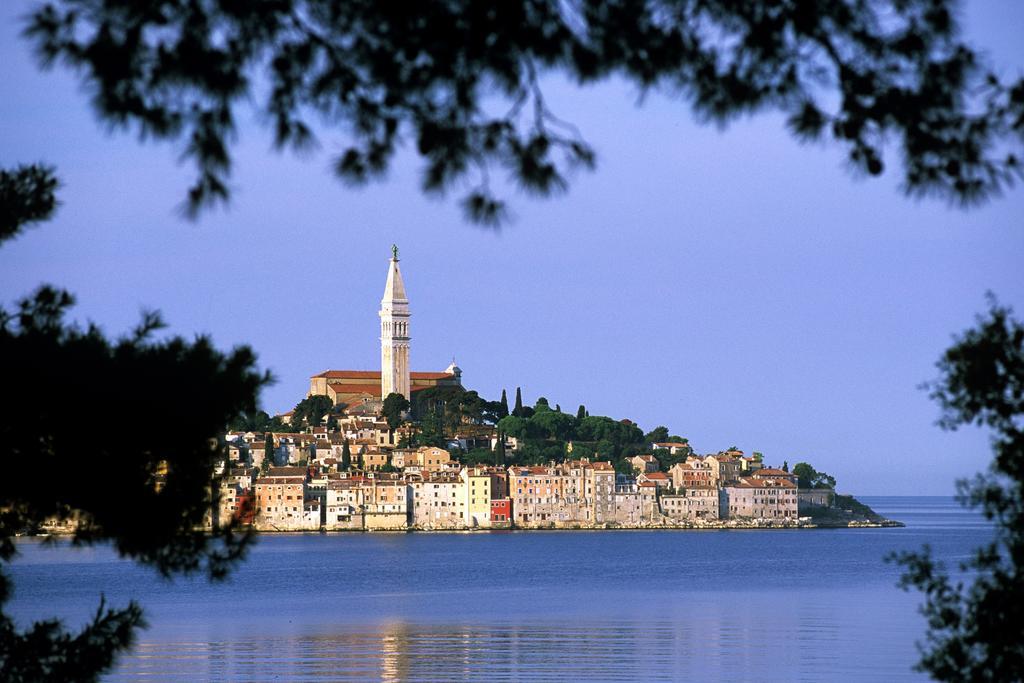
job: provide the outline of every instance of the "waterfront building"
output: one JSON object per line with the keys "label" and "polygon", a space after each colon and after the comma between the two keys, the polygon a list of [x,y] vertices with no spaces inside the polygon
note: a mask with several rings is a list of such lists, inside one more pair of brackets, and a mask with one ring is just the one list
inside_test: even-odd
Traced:
{"label": "waterfront building", "polygon": [[594,462],[586,469],[585,496],[590,505],[587,511],[587,520],[599,524],[611,521],[614,514],[614,501],[615,471],[610,462]]}
{"label": "waterfront building", "polygon": [[409,478],[409,487],[412,493],[412,526],[425,529],[466,528],[466,507],[465,484],[459,477],[448,474],[425,475]]}
{"label": "waterfront building", "polygon": [[804,515],[810,512],[814,508],[827,508],[833,506],[835,498],[835,493],[833,489],[829,488],[816,488],[814,489],[798,489],[798,510],[800,515]]}
{"label": "waterfront building", "polygon": [[402,529],[407,527],[409,522],[408,495],[408,486],[404,481],[393,479],[379,479],[375,477],[362,483],[364,526],[365,530],[381,530]]}
{"label": "waterfront building", "polygon": [[255,486],[255,526],[276,530],[299,530],[305,528],[305,510],[304,512],[306,469],[299,467],[272,467],[267,474],[257,479]]}
{"label": "waterfront building", "polygon": [[472,528],[477,527],[486,528],[491,526],[491,499],[504,497],[503,486],[504,481],[499,473],[490,468],[476,467],[460,469],[460,477],[464,484],[464,491],[466,498],[466,526]]}
{"label": "waterfront building", "polygon": [[779,478],[742,478],[723,487],[720,496],[720,516],[730,518],[771,519],[795,519],[798,515],[797,485],[787,479]]}
{"label": "waterfront building", "polygon": [[363,529],[362,506],[362,489],[359,482],[349,479],[328,480],[325,496],[325,510],[323,526],[326,530],[348,530],[355,529],[359,530]]}
{"label": "waterfront building", "polygon": [[614,510],[610,518],[606,521],[629,527],[640,525],[643,519],[643,508],[641,494],[637,484],[616,484],[613,497]]}
{"label": "waterfront building", "polygon": [[491,499],[491,522],[492,528],[503,528],[511,526],[513,517],[512,510],[512,502],[510,498]]}
{"label": "waterfront building", "polygon": [[776,468],[761,468],[749,475],[755,479],[784,479],[796,485],[799,479],[796,474]]}
{"label": "waterfront building", "polygon": [[660,500],[661,510],[666,517],[675,520],[695,521],[700,520],[716,520],[720,518],[720,493],[718,488],[710,485],[696,485],[677,489],[678,493],[674,495],[663,495]]}

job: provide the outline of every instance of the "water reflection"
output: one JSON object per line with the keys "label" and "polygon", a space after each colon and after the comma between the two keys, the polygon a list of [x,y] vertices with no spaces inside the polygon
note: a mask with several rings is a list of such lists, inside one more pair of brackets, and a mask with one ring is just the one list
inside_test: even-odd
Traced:
{"label": "water reflection", "polygon": [[[688,619],[674,609],[661,620],[620,622],[573,622],[425,624],[401,621],[287,636],[232,635],[212,642],[142,640],[131,655],[125,658],[110,680],[150,679],[342,681],[426,681],[449,680],[592,681],[709,679],[724,680],[841,680],[866,675],[871,668],[854,643],[844,642],[840,634],[873,627],[885,640],[885,613],[835,615],[832,607],[811,601],[772,606],[771,602],[752,599],[713,608],[698,604]],[[894,654],[874,650],[871,656],[887,663],[886,680],[911,677],[909,652],[905,652],[906,667],[892,667]],[[907,642],[896,638],[904,652]]]}

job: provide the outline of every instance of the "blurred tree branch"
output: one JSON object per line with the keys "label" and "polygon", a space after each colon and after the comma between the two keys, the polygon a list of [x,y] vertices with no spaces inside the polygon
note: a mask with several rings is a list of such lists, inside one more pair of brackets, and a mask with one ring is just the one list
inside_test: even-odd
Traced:
{"label": "blurred tree branch", "polygon": [[939,423],[948,430],[975,423],[992,428],[995,458],[988,472],[958,483],[958,498],[963,506],[980,510],[994,526],[995,539],[977,549],[969,559],[961,563],[962,578],[954,578],[932,557],[929,547],[919,552],[904,552],[890,557],[906,568],[899,584],[906,589],[916,588],[926,596],[922,611],[929,625],[918,668],[939,681],[1024,681],[1024,456],[1024,326],[990,296],[988,316],[980,317],[976,327],[965,332],[938,362],[941,379],[927,386],[944,411]]}
{"label": "blurred tree branch", "polygon": [[[334,169],[345,182],[360,185],[385,174],[400,143],[410,140],[423,160],[422,189],[432,195],[469,187],[461,202],[471,221],[500,224],[506,207],[490,188],[491,169],[500,169],[527,194],[546,195],[566,188],[573,167],[593,168],[596,154],[577,130],[550,111],[540,89],[540,75],[557,72],[582,85],[618,76],[646,91],[656,90],[680,97],[703,119],[722,124],[742,114],[772,109],[786,113],[791,131],[802,140],[829,138],[845,148],[853,168],[873,176],[882,172],[886,139],[900,148],[905,191],[971,204],[997,194],[1021,177],[1020,153],[1024,135],[1024,79],[1005,83],[983,64],[977,50],[959,40],[955,0],[639,0],[507,0],[435,0],[410,4],[354,0],[52,0],[31,15],[26,31],[44,65],[63,62],[81,74],[102,120],[159,139],[184,140],[183,156],[195,163],[198,174],[185,204],[190,215],[227,198],[237,106],[255,97],[271,125],[276,147],[305,148],[315,143],[313,119],[348,136]],[[483,102],[497,97],[511,105],[504,117],[487,112]]]}
{"label": "blurred tree branch", "polygon": [[[72,523],[74,544],[110,543],[120,554],[156,568],[164,576],[202,571],[214,579],[222,578],[245,553],[251,533],[234,522],[208,531],[205,517],[218,507],[219,489],[218,465],[226,460],[221,436],[227,424],[255,408],[259,390],[270,377],[255,370],[255,356],[247,346],[222,354],[206,339],[152,338],[163,325],[157,313],[145,313],[137,329],[121,339],[109,340],[93,324],[82,329],[63,320],[74,299],[66,292],[44,285],[10,311],[0,307],[0,372],[4,387],[0,417],[0,454],[4,470],[0,482],[0,680],[35,681],[93,680],[112,665],[115,655],[130,646],[136,630],[144,625],[141,608],[133,602],[123,609],[108,609],[102,601],[93,620],[75,635],[67,632],[57,620],[42,621],[22,633],[1,609],[11,595],[11,584],[2,567],[17,555],[13,536],[56,522]],[[16,234],[24,224],[49,217],[56,203],[53,170],[37,167],[21,167],[12,172],[0,171],[0,215],[4,216],[7,237]]]}

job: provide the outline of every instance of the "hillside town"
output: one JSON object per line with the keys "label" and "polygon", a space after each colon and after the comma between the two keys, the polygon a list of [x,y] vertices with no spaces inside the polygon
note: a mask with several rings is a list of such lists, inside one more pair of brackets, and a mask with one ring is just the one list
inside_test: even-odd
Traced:
{"label": "hillside town", "polygon": [[813,525],[820,512],[835,507],[834,479],[802,462],[793,468],[767,466],[760,452],[749,455],[734,447],[711,454],[697,455],[687,440],[659,427],[645,435],[632,421],[591,415],[582,404],[574,416],[540,397],[533,406],[524,406],[519,389],[512,410],[504,391],[500,401],[487,401],[462,386],[462,370],[453,362],[442,372],[410,371],[410,309],[397,251],[393,246],[380,312],[381,370],[327,370],[311,377],[307,396],[288,413],[246,419],[225,437],[227,458],[220,467],[221,480],[208,524],[243,523],[261,531],[337,531],[568,528],[619,528]]}
{"label": "hillside town", "polygon": [[[446,449],[430,446],[407,448],[387,445],[396,436],[385,423],[371,416],[344,416],[336,432],[254,434],[234,432],[228,435],[230,460],[221,488],[218,510],[211,523],[240,519],[262,531],[404,530],[542,528],[722,527],[729,519],[736,525],[797,526],[810,508],[831,506],[835,492],[828,488],[799,489],[797,474],[763,465],[760,460],[737,451],[702,456],[690,453],[666,472],[652,453],[629,457],[632,474],[617,472],[612,462],[583,458],[532,466],[464,465]],[[651,444],[652,450],[687,449],[686,443]],[[514,440],[505,447],[514,454]]]}

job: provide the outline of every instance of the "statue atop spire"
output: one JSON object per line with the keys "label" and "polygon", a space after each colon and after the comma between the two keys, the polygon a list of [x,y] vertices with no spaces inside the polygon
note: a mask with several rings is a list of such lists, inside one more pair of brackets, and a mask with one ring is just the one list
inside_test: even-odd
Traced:
{"label": "statue atop spire", "polygon": [[396,244],[392,244],[391,248],[393,256],[392,255],[392,260],[397,261],[399,260],[398,255],[398,248]]}

